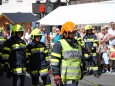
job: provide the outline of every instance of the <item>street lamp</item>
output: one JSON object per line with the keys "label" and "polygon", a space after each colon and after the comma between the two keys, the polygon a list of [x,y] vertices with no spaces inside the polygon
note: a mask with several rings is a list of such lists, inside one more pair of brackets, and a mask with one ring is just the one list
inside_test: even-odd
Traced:
{"label": "street lamp", "polygon": [[69,0],[66,0],[68,6],[70,4]]}

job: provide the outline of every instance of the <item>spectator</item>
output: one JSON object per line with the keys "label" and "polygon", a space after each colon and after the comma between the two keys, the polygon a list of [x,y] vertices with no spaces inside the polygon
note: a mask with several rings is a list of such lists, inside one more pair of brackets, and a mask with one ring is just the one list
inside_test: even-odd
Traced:
{"label": "spectator", "polygon": [[115,42],[115,22],[111,22],[110,24],[111,28],[109,29],[108,30],[109,42],[109,46],[111,47],[113,43],[114,40]]}
{"label": "spectator", "polygon": [[9,36],[9,32],[5,29],[3,29],[3,34],[8,40]]}
{"label": "spectator", "polygon": [[84,27],[81,27],[80,30],[80,34],[82,40],[85,34],[85,31]]}
{"label": "spectator", "polygon": [[60,31],[57,27],[56,32],[56,36],[54,38],[54,43],[56,43],[60,38]]}
{"label": "spectator", "polygon": [[45,44],[47,44],[48,40],[47,42],[47,37],[48,33],[46,32],[46,28],[42,26],[38,29],[40,29],[42,33],[41,43],[42,42]]}
{"label": "spectator", "polygon": [[109,72],[109,50],[107,45],[105,43],[103,46],[104,51],[102,55],[102,58],[103,70],[102,72]]}
{"label": "spectator", "polygon": [[110,47],[110,56],[109,54],[110,60],[110,72],[111,72],[115,71],[115,41],[112,42],[112,47]]}
{"label": "spectator", "polygon": [[52,32],[50,32],[50,44],[52,48],[54,44],[54,38],[56,34],[56,31],[57,27],[55,26],[52,27]]}
{"label": "spectator", "polygon": [[44,32],[45,38],[45,42],[46,46],[49,45],[50,41],[50,37],[49,33],[46,29],[45,26],[42,31],[43,34]]}
{"label": "spectator", "polygon": [[41,42],[43,42],[45,45],[46,43],[46,37],[45,28],[42,27],[42,30],[40,27],[41,33],[42,31],[42,35]]}
{"label": "spectator", "polygon": [[108,34],[106,32],[106,28],[105,27],[101,27],[101,32],[97,34],[99,35],[98,36],[100,40],[100,45],[106,44],[108,40]]}
{"label": "spectator", "polygon": [[27,45],[28,44],[31,42],[31,30],[32,29],[28,28],[24,35],[24,39]]}
{"label": "spectator", "polygon": [[98,40],[99,42],[100,40],[100,39],[98,35],[97,31],[95,27],[93,27],[93,32],[96,36]]}
{"label": "spectator", "polygon": [[108,33],[108,29],[109,29],[108,25],[103,26],[106,28],[106,33]]}
{"label": "spectator", "polygon": [[[101,27],[101,31],[102,32],[98,33],[97,37],[98,35],[99,45],[97,52],[99,56],[98,55],[98,59],[100,64],[99,68],[100,66],[100,70],[103,70],[104,66],[103,61],[101,60],[103,60],[102,56],[104,51],[103,45],[108,41],[108,35],[106,33],[106,28],[105,27]],[[104,53],[104,55],[105,55],[105,54]]]}
{"label": "spectator", "polygon": [[102,32],[98,33],[99,43],[98,53],[102,54],[103,52],[103,44],[105,44],[106,43],[108,39],[108,34],[107,36],[105,27],[101,27],[101,31]]}
{"label": "spectator", "polygon": [[96,27],[92,27],[94,28],[92,29],[94,34],[97,36],[98,36],[98,33]]}

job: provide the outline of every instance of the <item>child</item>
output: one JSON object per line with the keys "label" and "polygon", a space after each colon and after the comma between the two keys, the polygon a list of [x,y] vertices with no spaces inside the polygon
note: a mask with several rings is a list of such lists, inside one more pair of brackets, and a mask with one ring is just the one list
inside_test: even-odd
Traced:
{"label": "child", "polygon": [[102,58],[103,70],[102,72],[109,72],[109,50],[107,45],[105,43],[103,46],[104,51],[102,55]]}
{"label": "child", "polygon": [[113,72],[115,69],[115,40],[112,44],[112,47],[110,49],[110,56],[109,54],[110,60],[110,69],[111,71],[109,72]]}

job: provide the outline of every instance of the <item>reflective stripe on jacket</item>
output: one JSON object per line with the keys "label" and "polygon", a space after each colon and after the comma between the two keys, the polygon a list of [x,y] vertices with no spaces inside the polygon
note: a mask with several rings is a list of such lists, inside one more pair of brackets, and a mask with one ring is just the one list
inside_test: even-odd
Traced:
{"label": "reflective stripe on jacket", "polygon": [[61,75],[62,81],[73,80],[79,80],[81,77],[81,72],[80,68],[81,58],[80,59],[81,52],[81,48],[82,47],[78,46],[78,49],[72,47],[66,42],[67,41],[63,39],[59,41],[61,42],[63,51],[62,52],[63,59],[62,60],[62,66]]}
{"label": "reflective stripe on jacket", "polygon": [[12,70],[13,74],[23,74],[21,73],[26,74],[26,68],[16,68]]}

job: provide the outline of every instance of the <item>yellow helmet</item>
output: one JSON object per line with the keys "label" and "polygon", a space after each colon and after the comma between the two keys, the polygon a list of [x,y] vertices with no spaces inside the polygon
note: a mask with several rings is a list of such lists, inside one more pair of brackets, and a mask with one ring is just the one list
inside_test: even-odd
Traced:
{"label": "yellow helmet", "polygon": [[34,38],[34,36],[42,36],[42,34],[41,30],[40,30],[37,28],[36,28],[31,32],[31,36],[33,40]]}
{"label": "yellow helmet", "polygon": [[69,21],[69,22],[64,23],[62,26],[61,30],[61,34],[62,36],[65,31],[67,33],[66,36],[67,37],[68,37],[68,32],[75,31],[79,30],[78,29],[74,23]]}
{"label": "yellow helmet", "polygon": [[[12,31],[12,32],[11,36],[15,36],[16,32],[22,32],[23,33],[24,31],[24,30],[22,26],[18,24],[17,24],[13,26]],[[23,34],[22,34],[22,35],[23,35]]]}
{"label": "yellow helmet", "polygon": [[18,24],[17,24],[13,26],[12,31],[13,32],[24,32],[24,30],[22,26]]}
{"label": "yellow helmet", "polygon": [[94,28],[90,25],[86,25],[85,27],[85,31],[93,29]]}

